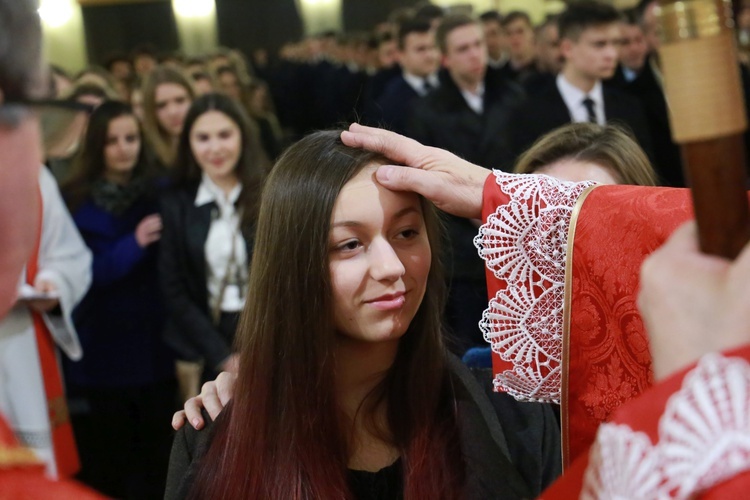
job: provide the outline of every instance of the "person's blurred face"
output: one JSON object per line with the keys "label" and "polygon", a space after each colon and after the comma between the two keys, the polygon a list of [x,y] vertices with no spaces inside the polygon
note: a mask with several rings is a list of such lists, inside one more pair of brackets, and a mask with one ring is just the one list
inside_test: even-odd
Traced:
{"label": "person's blurred face", "polygon": [[486,43],[489,56],[492,60],[497,60],[501,58],[507,49],[507,40],[503,29],[498,21],[494,20],[489,20],[482,23]]}
{"label": "person's blurred face", "polygon": [[599,164],[595,163],[566,158],[537,169],[534,173],[543,174],[565,181],[573,182],[594,181],[601,184],[620,184],[612,170]]}
{"label": "person's blurred face", "polygon": [[0,208],[0,276],[0,319],[8,312],[16,300],[16,291],[23,267],[27,263],[35,241],[41,214],[39,210],[40,205],[38,183],[39,170],[42,163],[41,136],[37,119],[27,115],[19,124],[13,124],[10,120],[0,119]]}
{"label": "person's blurred face", "polygon": [[524,18],[518,18],[506,25],[505,30],[508,41],[510,56],[514,59],[516,58],[523,59],[527,58],[534,53],[534,33],[530,24]]}
{"label": "person's blurred face", "polygon": [[126,80],[131,77],[132,72],[132,68],[131,64],[127,61],[115,61],[111,66],[110,71],[113,77],[118,80]]}
{"label": "person's blurred face", "polygon": [[240,83],[236,75],[230,72],[227,71],[220,73],[218,77],[219,83],[223,92],[236,101],[240,101],[242,92]]}
{"label": "person's blurred face", "polygon": [[376,166],[368,166],[344,185],[335,203],[329,237],[329,266],[332,286],[335,328],[343,340],[371,344],[397,341],[404,335],[417,312],[424,296],[432,257],[424,218],[419,197],[414,193],[389,191],[373,180]]}
{"label": "person's blurred face", "polygon": [[620,27],[622,36],[621,39],[619,55],[622,65],[636,72],[641,70],[644,64],[648,52],[648,48],[643,31],[640,26],[622,23]]}
{"label": "person's blurred face", "polygon": [[539,32],[536,38],[536,45],[537,63],[540,70],[554,74],[559,72],[562,66],[563,61],[560,49],[559,31],[557,25],[553,24],[548,24]]}
{"label": "person's blurred face", "polygon": [[155,93],[155,100],[156,118],[158,123],[162,130],[175,139],[181,132],[187,112],[191,104],[191,99],[187,89],[176,83],[163,83],[157,86]]}
{"label": "person's blurred face", "polygon": [[155,58],[152,55],[142,54],[135,57],[133,65],[137,75],[144,76],[150,73],[155,67],[157,63]]}
{"label": "person's blurred face", "polygon": [[228,179],[237,179],[235,170],[238,163],[242,147],[242,141],[241,132],[237,124],[227,115],[219,111],[211,110],[201,115],[194,123],[190,132],[190,144],[191,150],[201,170],[218,184]]}
{"label": "person's blurred face", "polygon": [[437,71],[439,63],[439,53],[436,46],[434,34],[431,30],[423,33],[415,32],[409,33],[404,39],[404,46],[399,55],[399,59],[403,69],[409,73],[419,77],[425,77]]}
{"label": "person's blurred face", "polygon": [[579,77],[591,80],[607,79],[613,76],[617,66],[620,37],[619,23],[614,23],[590,27],[583,30],[577,40],[565,39],[561,41],[561,51],[566,60],[564,68],[569,69]]}
{"label": "person's blurred face", "polygon": [[661,30],[655,11],[658,5],[656,1],[652,1],[644,11],[643,24],[643,30],[649,52],[658,51],[661,44],[660,33],[661,35]]}
{"label": "person's blurred face", "polygon": [[390,68],[396,63],[398,50],[396,40],[389,40],[380,43],[378,47],[378,60],[381,68]]}
{"label": "person's blurred face", "polygon": [[485,77],[488,55],[482,29],[478,24],[468,24],[450,31],[446,38],[446,49],[443,58],[443,64],[456,82],[468,85],[478,85]]}
{"label": "person's blurred face", "polygon": [[214,92],[214,89],[210,79],[208,78],[199,78],[194,80],[194,89],[197,96],[204,95],[208,93]]}
{"label": "person's blurred face", "polygon": [[141,143],[139,125],[135,116],[131,115],[122,115],[109,122],[104,150],[104,173],[105,177],[116,182],[125,179],[129,179],[130,175],[135,167],[140,154]]}

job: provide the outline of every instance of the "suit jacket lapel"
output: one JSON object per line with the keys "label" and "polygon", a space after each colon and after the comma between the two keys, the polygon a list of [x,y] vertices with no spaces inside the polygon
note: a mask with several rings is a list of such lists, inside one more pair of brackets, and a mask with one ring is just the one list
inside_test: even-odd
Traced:
{"label": "suit jacket lapel", "polygon": [[194,278],[198,283],[206,283],[206,269],[205,246],[211,222],[212,212],[217,209],[215,203],[210,203],[197,207],[193,203],[193,199],[191,198],[186,212],[187,250],[189,259],[196,274]]}

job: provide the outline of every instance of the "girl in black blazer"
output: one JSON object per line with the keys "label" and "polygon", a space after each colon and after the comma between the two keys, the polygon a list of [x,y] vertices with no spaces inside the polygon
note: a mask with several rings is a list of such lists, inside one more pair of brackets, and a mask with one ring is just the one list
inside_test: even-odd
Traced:
{"label": "girl in black blazer", "polygon": [[256,132],[251,128],[242,110],[229,97],[219,94],[208,94],[196,100],[188,112],[178,146],[174,186],[162,199],[163,232],[159,265],[161,284],[169,314],[166,339],[185,361],[205,361],[204,377],[213,377],[217,370],[235,370],[236,356],[231,352],[238,315],[243,305],[262,175],[267,169],[267,160],[259,145]]}

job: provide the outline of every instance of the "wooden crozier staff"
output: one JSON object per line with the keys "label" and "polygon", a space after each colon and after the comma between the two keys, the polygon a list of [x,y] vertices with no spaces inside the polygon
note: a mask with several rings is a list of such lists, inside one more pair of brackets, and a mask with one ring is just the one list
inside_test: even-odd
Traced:
{"label": "wooden crozier staff", "polygon": [[659,0],[655,13],[660,22],[662,30],[662,45],[660,52],[666,98],[669,104],[671,125],[674,141],[681,144],[686,176],[690,185],[699,232],[701,248],[704,252],[734,259],[750,237],[750,226],[745,180],[745,154],[742,134],[747,125],[733,30],[732,3],[728,0]]}

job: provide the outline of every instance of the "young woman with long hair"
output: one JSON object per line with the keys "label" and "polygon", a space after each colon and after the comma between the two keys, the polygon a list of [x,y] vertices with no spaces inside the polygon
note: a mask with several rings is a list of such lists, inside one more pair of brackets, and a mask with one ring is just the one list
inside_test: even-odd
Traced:
{"label": "young woman with long hair", "polygon": [[179,70],[166,66],[159,66],[146,77],[142,88],[143,120],[144,133],[150,147],[155,156],[158,163],[164,168],[171,168],[175,159],[179,138],[182,131],[186,115],[195,96],[195,92],[189,79]]}
{"label": "young woman with long hair", "polygon": [[93,279],[91,288],[74,313],[74,321],[85,356],[79,361],[65,360],[64,369],[71,416],[82,464],[81,480],[109,495],[118,498],[153,498],[165,481],[170,439],[162,420],[172,412],[176,401],[175,356],[162,339],[166,315],[158,289],[156,244],[161,234],[158,199],[161,184],[144,158],[139,121],[127,104],[107,100],[92,113],[72,176],[62,189],[75,223],[93,255]]}
{"label": "young woman with long hair", "polygon": [[415,194],[388,191],[374,181],[374,168],[387,161],[382,157],[342,145],[338,132],[319,132],[296,143],[278,160],[266,183],[261,204],[247,301],[238,332],[239,369],[232,400],[208,432],[182,428],[173,446],[166,498],[267,498],[271,499],[408,498],[496,498],[501,491],[506,499],[535,497],[559,472],[559,427],[549,406],[518,403],[506,394],[493,394],[490,371],[472,373],[445,349],[440,325],[445,287],[438,257],[441,234],[435,208]]}
{"label": "young woman with long hair", "polygon": [[194,101],[187,114],[179,142],[174,170],[174,186],[162,199],[163,234],[160,263],[160,276],[170,319],[166,332],[168,342],[176,348],[182,360],[191,361],[205,360],[206,376],[214,377],[216,370],[231,368],[234,359],[231,348],[238,316],[245,302],[248,266],[252,253],[252,243],[261,181],[268,168],[268,163],[258,143],[257,135],[240,107],[225,95],[212,93],[202,96]]}

